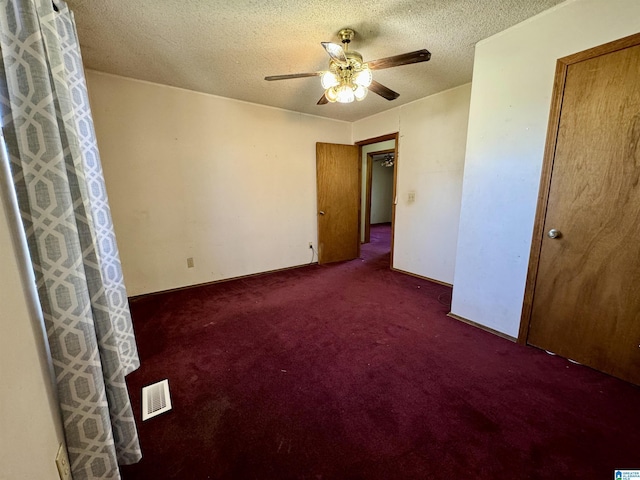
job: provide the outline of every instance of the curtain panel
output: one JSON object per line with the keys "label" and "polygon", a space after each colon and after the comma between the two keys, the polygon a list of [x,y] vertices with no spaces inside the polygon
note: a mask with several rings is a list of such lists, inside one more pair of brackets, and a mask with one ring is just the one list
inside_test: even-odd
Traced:
{"label": "curtain panel", "polygon": [[95,136],[73,15],[62,0],[0,0],[0,103],[2,127],[21,217],[25,231],[49,344],[68,451],[74,479],[120,479],[118,464],[136,463],[141,457],[138,438],[124,376],[139,367],[139,362],[128,304]]}

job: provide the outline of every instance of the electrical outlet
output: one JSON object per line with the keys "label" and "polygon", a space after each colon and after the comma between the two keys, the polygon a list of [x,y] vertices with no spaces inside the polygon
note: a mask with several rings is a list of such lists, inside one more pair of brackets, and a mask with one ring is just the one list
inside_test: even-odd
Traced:
{"label": "electrical outlet", "polygon": [[55,462],[58,469],[59,475],[61,480],[72,480],[69,461],[66,450],[63,444],[60,444],[58,451],[55,458]]}
{"label": "electrical outlet", "polygon": [[416,193],[413,191],[412,191],[408,193],[408,202],[411,203],[415,202],[416,197]]}
{"label": "electrical outlet", "polygon": [[188,259],[187,257],[187,267],[189,268],[193,268],[194,266],[194,261],[193,257],[189,257]]}
{"label": "electrical outlet", "polygon": [[313,243],[311,242],[309,242],[309,249],[313,249]]}

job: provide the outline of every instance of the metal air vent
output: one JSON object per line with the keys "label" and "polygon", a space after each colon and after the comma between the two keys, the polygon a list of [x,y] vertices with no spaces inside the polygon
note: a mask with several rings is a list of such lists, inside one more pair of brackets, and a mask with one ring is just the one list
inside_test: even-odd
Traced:
{"label": "metal air vent", "polygon": [[142,420],[144,421],[172,409],[171,401],[169,391],[168,381],[167,379],[142,388]]}

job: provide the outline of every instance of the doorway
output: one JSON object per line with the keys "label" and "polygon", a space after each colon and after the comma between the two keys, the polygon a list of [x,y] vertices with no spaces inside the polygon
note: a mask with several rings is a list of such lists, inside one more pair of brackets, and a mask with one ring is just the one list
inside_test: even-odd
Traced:
{"label": "doorway", "polygon": [[362,212],[361,225],[361,237],[363,256],[370,249],[378,255],[388,255],[387,265],[393,268],[393,245],[396,193],[398,138],[397,133],[358,142],[362,164],[362,189],[361,208]]}
{"label": "doorway", "polygon": [[387,266],[393,269],[393,256],[395,213],[397,199],[396,190],[398,155],[398,134],[395,133],[358,142],[354,145],[329,144],[318,142],[316,146],[316,165],[318,220],[318,263],[322,264],[354,259],[360,256],[360,245],[365,242],[365,232],[370,241],[371,208],[374,168],[389,169],[380,165],[385,160],[380,160],[379,165],[374,167],[374,158],[368,154],[379,152],[392,156],[392,169],[387,171],[386,177],[392,170],[393,184],[386,187],[393,193],[386,198],[391,204],[391,220],[381,223],[376,239],[380,248],[383,241],[386,246]]}

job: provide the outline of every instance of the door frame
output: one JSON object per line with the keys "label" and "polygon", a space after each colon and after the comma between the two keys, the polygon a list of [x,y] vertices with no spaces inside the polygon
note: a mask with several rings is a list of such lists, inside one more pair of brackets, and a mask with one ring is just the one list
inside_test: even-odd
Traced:
{"label": "door frame", "polygon": [[[359,146],[359,154],[361,164],[362,162],[362,148],[367,145],[391,140],[395,141],[394,161],[393,190],[392,220],[391,225],[391,240],[390,263],[390,268],[393,268],[394,248],[395,226],[397,199],[397,180],[399,160],[398,152],[399,148],[399,132],[395,132],[377,137],[355,142],[355,145]],[[368,192],[361,192],[364,193],[369,194],[367,201],[369,204],[369,211],[370,209],[370,195],[369,185],[370,179],[367,178],[368,186],[367,188]],[[370,230],[370,211],[366,214],[365,220]],[[369,168],[366,176],[369,177],[370,168]]]}
{"label": "door frame", "polygon": [[640,33],[639,33],[558,59],[556,64],[556,68],[546,141],[544,152],[537,207],[534,224],[528,270],[526,279],[524,297],[518,339],[518,343],[527,344],[533,306],[540,257],[544,235],[544,230],[556,149],[562,105],[568,68],[572,65],[580,62],[638,45],[640,45]]}

